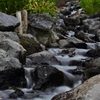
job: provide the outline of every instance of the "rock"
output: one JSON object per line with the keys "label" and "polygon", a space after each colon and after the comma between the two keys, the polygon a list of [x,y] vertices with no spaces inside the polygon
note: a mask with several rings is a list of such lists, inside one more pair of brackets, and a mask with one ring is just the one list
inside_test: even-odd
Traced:
{"label": "rock", "polygon": [[51,43],[56,43],[56,42],[59,38],[56,33],[55,33],[53,29],[54,29],[55,23],[54,22],[54,18],[49,15],[45,14],[33,14],[29,16],[29,22],[28,33],[29,33],[36,37],[38,41],[42,44],[47,47],[49,47],[53,44]]}
{"label": "rock", "polygon": [[[0,72],[0,89],[7,89],[17,87],[27,87],[27,85],[25,77],[24,69],[22,68],[12,68],[8,69],[5,70],[1,71]],[[14,67],[15,67],[15,66],[14,65]]]}
{"label": "rock", "polygon": [[89,78],[98,74],[100,74],[100,57],[93,59],[86,62],[85,65],[85,74],[87,78]]}
{"label": "rock", "polygon": [[28,57],[31,61],[30,60],[31,64],[44,64],[42,63],[51,64],[49,65],[54,64],[59,64],[59,61],[53,56],[54,55],[47,51],[41,51],[43,52],[35,53],[33,54],[28,56]]}
{"label": "rock", "polygon": [[91,100],[89,99],[95,100],[99,100],[100,96],[99,98],[100,92],[99,88],[100,86],[100,81],[97,85],[96,83],[90,90],[89,89],[85,96],[85,100]]}
{"label": "rock", "polygon": [[1,11],[0,14],[0,31],[14,31],[14,29],[20,25],[20,23],[16,17],[2,13]]}
{"label": "rock", "polygon": [[13,32],[1,32],[0,30],[0,41],[2,41],[4,39],[10,39],[19,43],[19,37],[18,39],[17,33]]}
{"label": "rock", "polygon": [[9,56],[7,52],[1,49],[0,50],[0,71],[1,71],[14,68],[21,68],[21,64],[17,58],[11,57],[10,54]]}
{"label": "rock", "polygon": [[[70,91],[67,91],[63,93],[57,95],[52,98],[51,100],[89,100],[91,99],[96,100],[100,100],[98,99],[92,99],[94,98],[98,98],[99,92],[97,91],[100,91],[96,88],[99,88],[100,84],[100,75],[96,75],[98,76],[95,76],[86,81],[81,85]],[[91,94],[97,94],[95,96]],[[96,91],[93,91],[94,90]]]}
{"label": "rock", "polygon": [[96,34],[99,29],[100,25],[100,20],[99,22],[100,18],[96,18],[92,19],[92,18],[89,19],[90,18],[83,20],[83,24],[86,25],[90,26],[89,27],[89,31],[88,29],[89,33]]}
{"label": "rock", "polygon": [[87,51],[86,55],[90,57],[100,57],[100,49],[92,49],[88,51]]}
{"label": "rock", "polygon": [[64,22],[66,26],[75,26],[79,24],[80,24],[80,19],[79,18],[73,19],[75,18],[64,18]]}
{"label": "rock", "polygon": [[1,41],[0,44],[0,48],[6,51],[7,51],[8,55],[13,56],[11,57],[19,58],[19,56],[23,56],[24,55],[26,51],[19,43],[9,39],[5,39]]}
{"label": "rock", "polygon": [[24,92],[22,90],[18,89],[17,88],[14,92],[9,95],[9,98],[14,99],[18,99],[16,98],[23,97],[24,96]]}
{"label": "rock", "polygon": [[63,84],[64,80],[64,74],[60,71],[55,68],[48,65],[40,65],[38,66],[37,66],[33,74],[33,79],[35,82],[35,86],[32,88],[35,90],[44,90],[52,86],[59,86]]}
{"label": "rock", "polygon": [[[59,43],[60,47],[65,47],[70,46],[70,43],[83,43],[83,41],[74,37],[66,37],[66,39],[59,40]],[[71,46],[72,46],[72,45],[71,44]]]}
{"label": "rock", "polygon": [[98,41],[99,43],[100,41],[100,30],[99,28],[96,34],[95,34]]}
{"label": "rock", "polygon": [[83,49],[87,49],[87,44],[85,43],[76,43],[70,42],[68,46],[65,47],[74,47]]}
{"label": "rock", "polygon": [[76,38],[78,38],[86,42],[95,42],[87,35],[89,34],[87,34],[82,31],[79,32],[75,34]]}
{"label": "rock", "polygon": [[29,16],[29,25],[34,28],[39,29],[43,31],[48,31],[52,28],[54,21],[54,20],[50,15],[46,14],[33,14]]}
{"label": "rock", "polygon": [[19,34],[20,43],[26,50],[26,55],[29,55],[34,53],[39,52],[43,50],[40,44],[35,37],[30,34]]}

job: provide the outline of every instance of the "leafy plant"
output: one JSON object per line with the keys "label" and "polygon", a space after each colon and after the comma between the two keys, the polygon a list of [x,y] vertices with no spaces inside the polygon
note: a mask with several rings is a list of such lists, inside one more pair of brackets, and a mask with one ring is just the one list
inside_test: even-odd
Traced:
{"label": "leafy plant", "polygon": [[89,15],[90,15],[100,12],[100,0],[81,0],[80,3],[80,4],[85,12]]}
{"label": "leafy plant", "polygon": [[57,13],[56,9],[57,11],[57,9],[55,5],[55,3],[51,2],[48,0],[49,1],[41,0],[31,0],[29,5],[28,3],[25,7],[25,9],[29,9],[30,13],[48,13],[52,16],[55,16]]}
{"label": "leafy plant", "polygon": [[20,11],[26,9],[27,10],[31,13],[48,13],[53,16],[55,16],[57,14],[56,7],[54,2],[51,2],[54,0],[0,0],[0,11],[5,12],[3,13],[11,14],[17,12],[15,11]]}
{"label": "leafy plant", "polygon": [[26,4],[30,4],[29,3],[30,0],[0,0],[0,11],[5,13],[10,14],[15,13],[17,11],[23,10]]}

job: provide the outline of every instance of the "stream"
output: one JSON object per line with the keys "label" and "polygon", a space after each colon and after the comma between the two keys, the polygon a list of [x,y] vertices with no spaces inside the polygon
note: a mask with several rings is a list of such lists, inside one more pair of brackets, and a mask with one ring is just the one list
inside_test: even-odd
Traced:
{"label": "stream", "polygon": [[[59,86],[59,87],[53,87],[53,88],[46,89],[43,93],[42,91],[36,91],[36,93],[35,92],[33,93],[33,92],[31,92],[32,91],[32,88],[34,86],[34,84],[31,78],[30,73],[31,70],[35,70],[33,68],[25,68],[25,73],[26,73],[26,76],[25,76],[27,81],[27,86],[29,87],[25,89],[25,88],[22,88],[23,91],[24,91],[26,97],[25,99],[22,99],[22,98],[18,98],[16,100],[51,100],[52,97],[58,94],[63,92],[68,91],[76,87],[81,84],[81,75],[74,75],[70,73],[69,71],[73,70],[77,68],[77,66],[69,66],[69,62],[73,60],[81,61],[84,60],[88,57],[85,56],[84,55],[88,51],[88,49],[76,49],[76,48],[74,48],[75,49],[74,51],[76,55],[72,57],[70,57],[68,54],[61,54],[62,51],[63,51],[63,49],[59,49],[59,48],[51,48],[47,50],[50,52],[57,58],[57,60],[61,62],[61,65],[52,65],[53,67],[56,67],[58,70],[62,71],[65,74],[65,79],[67,79],[67,81],[66,81],[67,83],[64,83],[68,85]],[[0,100],[11,100],[11,99],[8,99],[8,95],[13,92],[14,92],[14,90],[11,90],[9,89],[10,90],[0,91],[0,94],[2,94],[3,97],[3,99]],[[12,99],[12,100],[15,100],[15,99]],[[91,45],[90,45],[91,48]],[[93,46],[92,47],[93,47]],[[1,97],[2,98],[2,97]]]}

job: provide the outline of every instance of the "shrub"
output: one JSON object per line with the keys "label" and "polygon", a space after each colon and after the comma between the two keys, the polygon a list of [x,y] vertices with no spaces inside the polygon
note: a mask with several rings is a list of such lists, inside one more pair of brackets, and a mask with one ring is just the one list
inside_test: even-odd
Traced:
{"label": "shrub", "polygon": [[47,0],[0,0],[0,11],[1,11],[5,13],[10,14],[17,12],[15,11],[20,11],[25,9],[29,11],[31,13],[48,13],[53,16],[55,16],[57,13],[55,3],[50,1],[50,0],[45,1]]}
{"label": "shrub", "polygon": [[55,16],[57,13],[56,9],[57,11],[57,9],[54,2],[50,2],[49,0],[48,1],[42,0],[31,0],[30,5],[28,3],[25,7],[25,9],[29,9],[29,12],[32,13],[48,13],[52,16]]}
{"label": "shrub", "polygon": [[90,15],[100,12],[100,0],[81,0],[80,3],[81,6],[85,12],[89,15]]}
{"label": "shrub", "polygon": [[19,11],[23,10],[26,4],[30,4],[29,3],[30,0],[0,0],[0,11],[5,13],[10,14],[17,12],[15,11]]}

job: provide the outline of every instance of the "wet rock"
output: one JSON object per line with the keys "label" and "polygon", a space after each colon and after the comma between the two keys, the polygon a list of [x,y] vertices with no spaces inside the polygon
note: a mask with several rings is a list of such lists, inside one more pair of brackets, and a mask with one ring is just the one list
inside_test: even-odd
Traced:
{"label": "wet rock", "polygon": [[85,74],[87,77],[88,78],[89,78],[98,74],[100,74],[100,57],[93,59],[86,62],[85,65]]}
{"label": "wet rock", "polygon": [[69,62],[69,66],[82,66],[83,62],[83,61],[72,60]]}
{"label": "wet rock", "polygon": [[79,32],[75,34],[76,38],[78,38],[86,42],[95,42],[87,35],[89,34],[87,34],[82,31]]}
{"label": "wet rock", "polygon": [[1,71],[0,72],[0,89],[5,89],[17,87],[27,87],[27,85],[25,77],[24,69],[22,68],[12,68],[10,69],[5,70]]}
{"label": "wet rock", "polygon": [[96,42],[96,45],[95,45],[97,49],[100,49],[100,42]]}
{"label": "wet rock", "polygon": [[100,42],[100,29],[99,29],[96,34],[95,34],[98,42]]}
{"label": "wet rock", "polygon": [[87,44],[85,43],[75,43],[71,42],[65,47],[74,47],[83,49],[87,49]]}
{"label": "wet rock", "polygon": [[71,46],[69,47],[74,46],[70,44],[72,43],[82,43],[83,41],[74,37],[66,37],[66,39],[59,40],[59,43],[60,47],[68,47]]}
{"label": "wet rock", "polygon": [[64,21],[66,26],[71,26],[69,25],[73,26],[77,26],[76,25],[80,24],[80,19],[79,18],[73,19],[75,18],[64,18]]}
{"label": "wet rock", "polygon": [[35,37],[30,34],[19,34],[20,43],[26,50],[26,55],[29,55],[43,50],[40,44]]}
{"label": "wet rock", "polygon": [[92,49],[88,51],[87,51],[86,55],[90,57],[100,57],[100,49]]}
{"label": "wet rock", "polygon": [[[31,64],[40,64],[44,63],[52,65],[50,64],[60,64],[58,60],[53,56],[54,55],[47,51],[41,51],[43,52],[35,53],[33,54],[28,56],[28,57],[31,61],[30,60]],[[28,63],[28,62],[27,61],[27,63]]]}
{"label": "wet rock", "polygon": [[63,84],[64,80],[64,74],[60,71],[55,68],[48,65],[40,65],[38,66],[37,66],[34,73],[33,74],[33,79],[35,82],[35,86],[32,88],[35,90],[44,90],[50,87],[55,86],[59,86]]}
{"label": "wet rock", "polygon": [[[51,100],[87,100],[91,99],[95,100],[97,99],[92,99],[94,98],[98,98],[99,92],[93,91],[91,90],[96,90],[98,85],[100,84],[99,81],[100,83],[100,75],[96,75],[98,76],[95,76],[86,81],[81,85],[80,85],[74,89],[70,91],[67,91],[63,93],[57,95],[52,98]],[[92,94],[97,94],[92,98],[92,96],[88,96]]]}
{"label": "wet rock", "polygon": [[14,31],[15,28],[20,25],[20,23],[16,17],[2,13],[1,11],[0,14],[0,31]]}
{"label": "wet rock", "polygon": [[22,90],[18,89],[17,88],[14,92],[9,95],[9,98],[14,99],[18,99],[16,98],[23,97],[24,96],[24,92]]}

